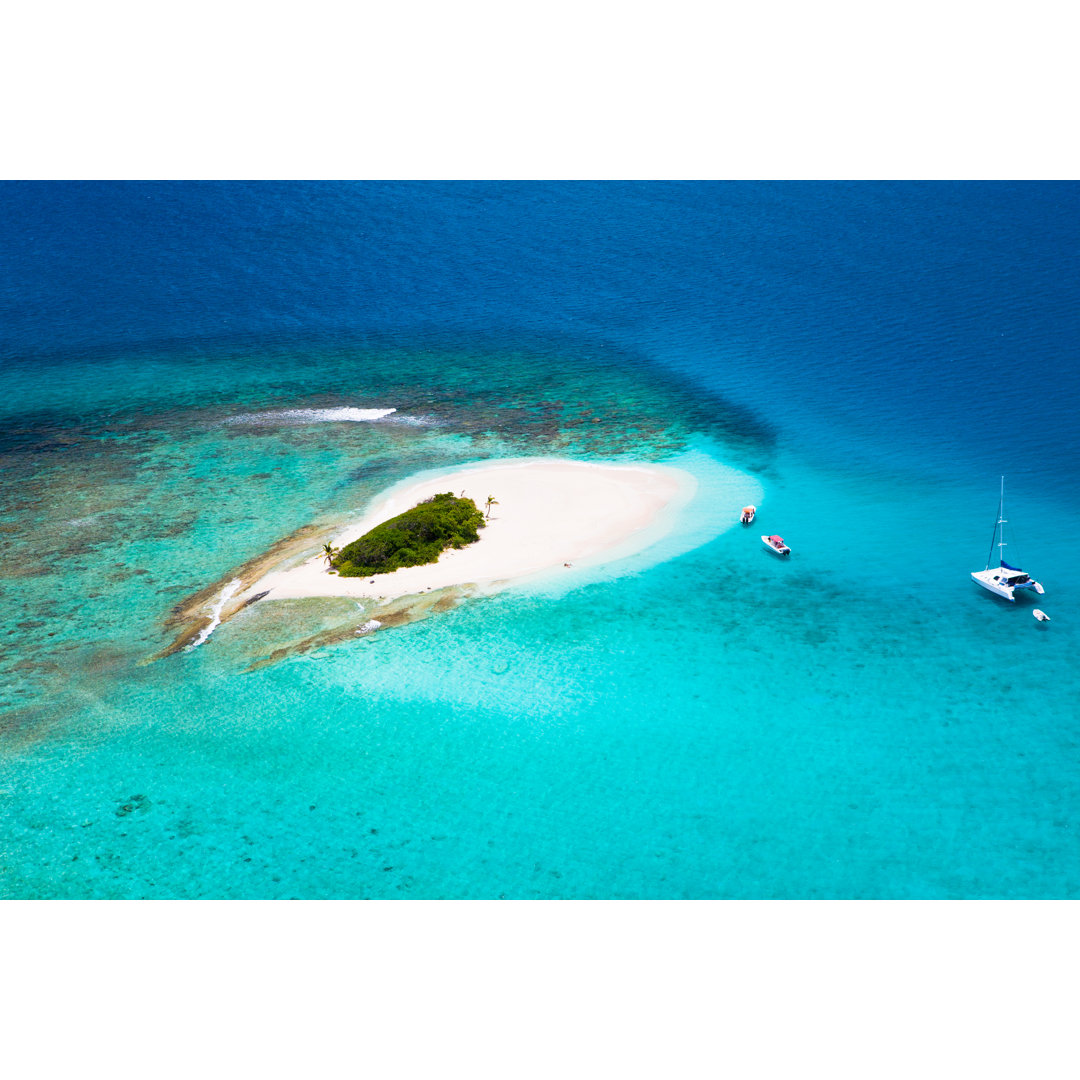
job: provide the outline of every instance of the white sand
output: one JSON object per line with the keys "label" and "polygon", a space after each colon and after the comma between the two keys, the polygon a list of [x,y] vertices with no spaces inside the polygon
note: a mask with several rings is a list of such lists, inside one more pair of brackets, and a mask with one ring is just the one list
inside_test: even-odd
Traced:
{"label": "white sand", "polygon": [[324,556],[320,554],[293,568],[271,572],[236,600],[269,590],[271,598],[326,596],[372,597],[389,599],[453,585],[472,584],[489,591],[557,567],[569,574],[580,561],[596,566],[607,552],[617,559],[663,536],[663,511],[685,504],[697,486],[694,477],[682,470],[652,465],[629,466],[585,463],[557,459],[535,458],[508,460],[461,469],[439,476],[402,482],[374,499],[362,518],[333,538],[336,549],[434,494],[448,491],[470,497],[483,512],[489,494],[497,500],[478,542],[459,550],[448,549],[435,564],[406,568],[371,578],[344,578],[328,573]]}

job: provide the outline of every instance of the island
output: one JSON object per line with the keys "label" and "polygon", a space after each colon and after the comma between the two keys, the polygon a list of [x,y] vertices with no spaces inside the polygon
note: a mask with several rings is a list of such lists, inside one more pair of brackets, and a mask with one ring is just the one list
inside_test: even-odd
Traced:
{"label": "island", "polygon": [[[680,468],[650,463],[617,463],[548,458],[521,458],[490,461],[414,475],[383,491],[359,508],[351,523],[331,531],[316,525],[306,525],[174,606],[164,626],[174,639],[147,662],[199,647],[220,626],[254,604],[322,597],[344,597],[358,601],[355,613],[341,624],[276,649],[252,667],[446,611],[471,597],[489,595],[518,584],[556,576],[568,584],[587,581],[596,568],[639,554],[670,534],[697,491],[696,476]],[[415,532],[398,529],[393,544],[373,544],[397,521],[428,521]],[[758,492],[740,483],[729,500],[734,509]],[[737,522],[734,510],[723,516]]]}
{"label": "island", "polygon": [[694,477],[681,469],[652,464],[618,464],[545,458],[503,459],[405,480],[374,498],[361,518],[333,538],[331,546],[340,550],[334,561],[340,566],[351,544],[400,514],[441,493],[452,491],[461,499],[485,507],[484,526],[478,530],[479,541],[445,547],[437,562],[402,566],[390,572],[353,576],[330,572],[324,551],[298,564],[274,570],[245,584],[249,587],[235,598],[240,603],[260,592],[267,599],[325,596],[347,596],[388,600],[464,584],[488,594],[522,580],[549,573],[565,574],[631,554],[653,543],[673,527],[675,513],[689,502],[697,486]]}

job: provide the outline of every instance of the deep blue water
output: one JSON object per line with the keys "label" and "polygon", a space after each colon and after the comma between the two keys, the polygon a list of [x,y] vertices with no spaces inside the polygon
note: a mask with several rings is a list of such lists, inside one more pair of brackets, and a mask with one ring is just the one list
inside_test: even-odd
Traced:
{"label": "deep blue water", "polygon": [[[1059,183],[379,183],[8,183],[0,186],[0,400],[8,565],[35,568],[0,580],[6,615],[3,896],[1080,896],[1076,586],[1065,539],[1080,527],[1079,184]],[[635,576],[593,583],[562,598],[509,595],[360,643],[241,676],[226,632],[192,656],[139,668],[170,605],[305,523],[421,468],[523,451],[625,456],[636,438],[657,457],[693,450],[743,468],[762,484],[771,529],[784,527],[801,561],[775,567],[733,533]],[[966,575],[983,565],[1003,472],[1015,551],[1047,585],[1048,627],[978,591]],[[219,423],[228,414],[296,404],[382,406],[440,421],[435,433],[350,425],[245,435]],[[534,423],[529,414],[547,393],[603,418],[598,443],[576,413]],[[116,815],[131,789],[154,807]],[[411,855],[408,883],[383,868]],[[492,641],[511,659],[490,668]]]}
{"label": "deep blue water", "polygon": [[[129,357],[143,349],[234,339],[259,342],[308,335],[384,335],[398,341],[554,340],[627,348],[651,362],[677,366],[703,385],[771,406],[820,411],[903,444],[953,439],[960,454],[970,443],[999,445],[1002,462],[1075,477],[1077,442],[1070,416],[1080,378],[1074,356],[1080,321],[1075,272],[1080,240],[1080,187],[1064,183],[304,183],[6,183],[0,237],[0,343],[5,361],[99,349]],[[1054,461],[1029,452],[1052,430]]]}

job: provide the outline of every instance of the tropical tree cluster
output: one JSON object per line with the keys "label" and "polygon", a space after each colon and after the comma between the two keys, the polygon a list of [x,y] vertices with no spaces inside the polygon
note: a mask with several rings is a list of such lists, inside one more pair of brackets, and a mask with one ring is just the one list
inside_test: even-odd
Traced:
{"label": "tropical tree cluster", "polygon": [[485,525],[485,518],[472,499],[446,494],[438,494],[376,527],[338,551],[325,551],[340,576],[369,576],[391,572],[402,567],[434,563],[446,548],[461,548],[480,539],[478,530]]}

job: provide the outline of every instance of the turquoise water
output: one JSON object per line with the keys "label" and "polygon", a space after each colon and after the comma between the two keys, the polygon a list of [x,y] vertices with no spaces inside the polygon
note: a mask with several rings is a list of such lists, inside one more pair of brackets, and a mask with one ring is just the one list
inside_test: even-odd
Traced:
{"label": "turquoise water", "polygon": [[[805,389],[760,367],[770,339],[761,325],[738,361],[734,324],[721,361],[703,349],[689,270],[669,253],[630,297],[631,235],[659,257],[687,189],[595,189],[589,266],[609,266],[589,293],[555,295],[546,339],[537,336],[546,297],[501,256],[480,294],[451,258],[409,276],[410,259],[434,259],[431,235],[401,249],[394,304],[442,289],[453,332],[412,325],[387,334],[392,305],[365,311],[370,330],[276,333],[274,297],[237,305],[247,338],[104,339],[118,311],[81,330],[52,311],[58,349],[36,353],[53,300],[41,299],[42,325],[14,322],[5,353],[0,655],[0,895],[9,898],[817,898],[1074,897],[1080,894],[1077,639],[1067,541],[1080,525],[1072,480],[1074,427],[1050,429],[1024,414],[997,440],[1002,415],[988,398],[964,405],[981,384],[961,348],[934,410],[891,369],[859,368],[836,394],[804,350]],[[193,651],[146,662],[168,644],[171,607],[308,523],[333,528],[384,488],[420,470],[523,455],[673,463],[698,474],[703,489],[665,548],[576,578],[521,587],[404,626],[246,671],[251,663],[354,614],[350,600],[254,605]],[[967,575],[985,564],[1001,471],[1007,472],[1010,553],[1045,583],[1049,626],[977,589]],[[441,240],[472,268],[537,210],[529,187],[507,201],[493,238],[473,233],[474,191],[462,192],[457,246]],[[761,492],[753,528],[723,528],[715,510],[728,495],[722,465],[741,470]],[[763,295],[784,298],[772,343],[790,351],[799,289],[766,259],[755,265]],[[454,201],[456,191],[404,189],[387,222],[415,238],[423,199]],[[564,237],[529,238],[529,272],[543,253],[554,288],[576,248]],[[377,422],[280,416],[283,411],[396,408]],[[569,310],[613,323],[608,339],[557,333]],[[768,189],[765,196],[811,212],[836,194]],[[918,334],[943,348],[967,327],[939,314],[946,330],[924,320]],[[795,552],[787,562],[769,555],[756,536],[781,531]],[[1069,371],[1048,410],[1062,413],[1075,381]],[[871,184],[859,213],[871,215],[882,194]],[[268,191],[284,207],[307,189]],[[571,184],[564,205],[588,200]]]}

